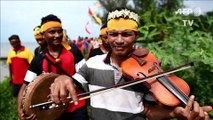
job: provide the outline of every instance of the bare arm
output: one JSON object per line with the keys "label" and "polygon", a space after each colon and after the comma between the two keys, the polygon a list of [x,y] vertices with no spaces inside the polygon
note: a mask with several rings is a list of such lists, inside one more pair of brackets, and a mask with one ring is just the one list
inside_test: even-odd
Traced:
{"label": "bare arm", "polygon": [[9,66],[9,75],[10,83],[13,78],[12,75],[12,67],[10,63]]}
{"label": "bare arm", "polygon": [[[191,96],[185,108],[184,108],[180,106],[171,108],[172,109],[167,109],[163,107],[159,103],[159,105],[152,106],[154,105],[145,104],[145,111],[144,109],[145,114],[149,120],[159,120],[173,118],[175,117],[180,118],[184,118],[190,120],[197,120],[195,119],[204,120],[209,120],[208,111],[209,113],[212,109],[212,107],[208,106],[200,107],[200,105],[195,101],[194,100],[194,96]],[[73,100],[76,105],[78,100],[74,84],[72,78],[69,77],[65,75],[61,75],[55,79],[54,84],[53,82],[50,88],[51,90],[51,98],[56,104],[68,102],[67,97],[68,96],[67,92],[69,93]],[[192,108],[193,105],[193,110]]]}
{"label": "bare arm", "polygon": [[[203,120],[210,120],[208,113],[209,112],[212,110],[212,107],[208,106],[199,107],[201,106],[197,103],[199,102],[194,101],[194,96],[191,96],[185,108],[180,106],[171,108],[170,109],[166,108],[159,104],[159,105],[152,106],[154,105],[145,104],[145,114],[148,118],[150,120],[154,120],[158,119],[159,120],[173,118],[183,118],[189,120],[198,120],[196,119]],[[193,109],[192,107],[193,105]]]}

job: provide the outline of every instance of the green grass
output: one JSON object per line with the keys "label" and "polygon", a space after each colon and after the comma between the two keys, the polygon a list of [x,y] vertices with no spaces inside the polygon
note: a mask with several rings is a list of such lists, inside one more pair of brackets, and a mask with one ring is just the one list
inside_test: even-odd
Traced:
{"label": "green grass", "polygon": [[12,86],[10,84],[8,79],[6,77],[5,80],[3,80],[0,84],[0,101],[1,99],[0,106],[0,120],[18,120],[17,107],[17,98],[15,97],[13,97],[12,92]]}

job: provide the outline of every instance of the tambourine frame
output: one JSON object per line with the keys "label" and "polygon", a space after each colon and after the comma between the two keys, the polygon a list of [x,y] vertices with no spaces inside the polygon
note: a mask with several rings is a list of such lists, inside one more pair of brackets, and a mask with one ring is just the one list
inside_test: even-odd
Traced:
{"label": "tambourine frame", "polygon": [[35,114],[38,120],[54,120],[60,117],[63,113],[65,110],[66,106],[56,107],[58,108],[45,109],[37,107],[35,108],[30,108],[31,105],[47,102],[49,99],[48,97],[50,93],[50,86],[54,81],[57,76],[59,76],[58,74],[50,73],[46,74],[43,74],[35,78],[26,88],[23,94],[22,102],[23,108],[24,113],[28,116],[32,114]]}

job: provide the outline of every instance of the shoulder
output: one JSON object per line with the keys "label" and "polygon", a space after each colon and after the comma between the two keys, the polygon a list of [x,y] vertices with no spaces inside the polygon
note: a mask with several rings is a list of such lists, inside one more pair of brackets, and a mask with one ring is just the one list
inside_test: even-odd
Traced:
{"label": "shoulder", "polygon": [[135,55],[139,57],[144,57],[148,55],[150,51],[148,49],[144,48],[138,48],[140,49],[136,49],[133,53]]}
{"label": "shoulder", "polygon": [[99,68],[103,66],[104,65],[105,65],[104,61],[107,55],[108,54],[103,54],[101,55],[97,55],[88,59],[86,62],[87,66],[91,68],[95,67],[99,67]]}
{"label": "shoulder", "polygon": [[31,64],[36,63],[37,63],[41,64],[43,61],[45,57],[45,53],[39,53],[41,54],[36,54],[38,55],[34,56],[32,61]]}
{"label": "shoulder", "polygon": [[11,49],[9,50],[9,54],[10,54],[15,50]]}
{"label": "shoulder", "polygon": [[72,44],[71,47],[71,49],[69,50],[72,54],[74,56],[74,60],[76,64],[77,63],[83,60],[84,58],[81,52],[75,44]]}
{"label": "shoulder", "polygon": [[42,64],[45,57],[46,56],[42,53],[43,54],[39,54],[35,56],[34,57],[30,64],[29,69],[29,70],[34,72],[38,74],[41,74],[42,70]]}
{"label": "shoulder", "polygon": [[25,47],[24,50],[25,51],[31,53],[30,49]]}
{"label": "shoulder", "polygon": [[101,62],[102,60],[102,63],[105,58],[107,54],[103,54],[101,55],[97,55],[88,59],[87,61],[89,62],[94,61]]}

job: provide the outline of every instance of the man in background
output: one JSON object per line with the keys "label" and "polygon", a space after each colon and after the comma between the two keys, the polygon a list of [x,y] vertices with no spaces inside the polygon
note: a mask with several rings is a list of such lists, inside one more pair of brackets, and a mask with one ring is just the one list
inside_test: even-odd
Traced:
{"label": "man in background", "polygon": [[43,38],[40,32],[40,26],[38,26],[33,29],[34,36],[36,40],[39,45],[34,51],[34,54],[35,56],[42,53],[46,48],[47,46],[46,42]]}
{"label": "man in background", "polygon": [[106,24],[102,26],[100,30],[100,34],[99,39],[101,43],[100,44],[98,48],[93,48],[93,46],[91,45],[89,50],[88,53],[88,58],[92,57],[96,55],[101,55],[107,53],[108,53],[108,52],[110,49],[110,47],[107,41],[107,35],[106,31],[107,29],[107,25]]}
{"label": "man in background", "polygon": [[23,83],[24,78],[27,70],[28,70],[29,65],[33,57],[33,55],[29,49],[21,45],[21,40],[20,40],[18,35],[13,35],[9,37],[9,41],[12,47],[13,47],[9,52],[7,60],[7,64],[9,65],[9,75],[10,81],[12,84],[13,92],[12,90],[13,96],[17,97],[19,91]]}

